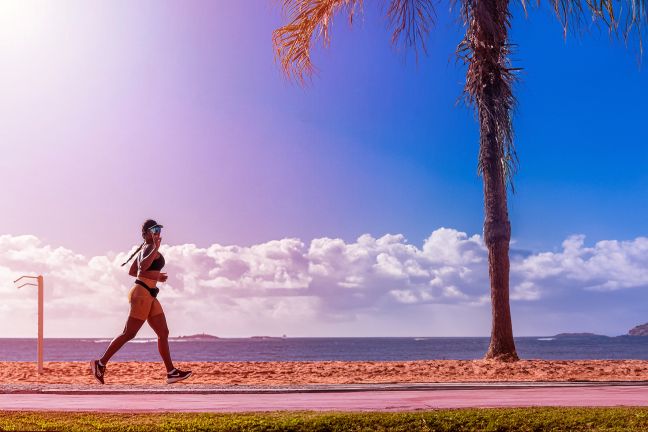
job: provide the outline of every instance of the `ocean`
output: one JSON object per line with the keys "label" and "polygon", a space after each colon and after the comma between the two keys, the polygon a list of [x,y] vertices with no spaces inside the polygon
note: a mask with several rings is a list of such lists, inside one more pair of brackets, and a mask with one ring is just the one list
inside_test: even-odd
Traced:
{"label": "ocean", "polygon": [[[409,337],[377,338],[225,338],[208,341],[169,341],[173,359],[179,361],[211,361],[215,362],[236,361],[395,361],[449,359],[482,359],[488,347],[489,337]],[[565,338],[545,337],[520,337],[515,339],[519,356],[524,359],[637,359],[648,360],[648,337],[626,336],[612,337],[586,336]],[[87,361],[100,357],[111,340],[107,339],[44,339],[44,361]],[[0,361],[36,361],[36,339],[1,338],[0,343]],[[135,339],[127,344],[113,357],[113,361],[159,361],[156,339]]]}

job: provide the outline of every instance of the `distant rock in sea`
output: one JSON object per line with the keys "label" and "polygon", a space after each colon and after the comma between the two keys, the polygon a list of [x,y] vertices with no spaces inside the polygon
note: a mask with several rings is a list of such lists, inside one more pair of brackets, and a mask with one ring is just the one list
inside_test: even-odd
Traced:
{"label": "distant rock in sea", "polygon": [[633,336],[648,336],[648,323],[647,323],[636,326],[628,331],[628,335]]}
{"label": "distant rock in sea", "polygon": [[219,337],[203,333],[200,334],[198,334],[182,336],[169,338],[171,340],[194,341],[208,341],[221,339]]}
{"label": "distant rock in sea", "polygon": [[601,335],[587,332],[583,332],[581,333],[561,333],[554,336],[552,337],[557,338],[574,338],[593,337],[607,337],[609,336]]}

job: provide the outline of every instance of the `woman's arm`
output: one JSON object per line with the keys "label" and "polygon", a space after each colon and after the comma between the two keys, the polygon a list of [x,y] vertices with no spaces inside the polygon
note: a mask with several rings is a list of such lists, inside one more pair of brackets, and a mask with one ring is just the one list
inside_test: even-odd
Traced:
{"label": "woman's arm", "polygon": [[147,244],[145,248],[139,254],[137,259],[139,271],[144,271],[148,269],[154,260],[159,247],[159,241],[154,241],[154,244]]}
{"label": "woman's arm", "polygon": [[138,260],[136,258],[132,263],[129,270],[129,275],[133,277],[137,277],[138,264]]}

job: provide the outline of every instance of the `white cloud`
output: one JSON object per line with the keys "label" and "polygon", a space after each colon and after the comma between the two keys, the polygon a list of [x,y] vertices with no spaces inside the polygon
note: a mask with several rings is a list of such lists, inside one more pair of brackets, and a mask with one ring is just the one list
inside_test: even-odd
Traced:
{"label": "white cloud", "polygon": [[585,247],[585,237],[581,235],[571,236],[562,243],[563,251],[554,253],[550,252],[539,253],[513,262],[511,276],[520,281],[515,287],[515,294],[533,300],[537,299],[543,295],[569,290],[610,291],[629,288],[648,288],[648,238],[640,237],[630,241],[599,241],[592,247]]}
{"label": "white cloud", "polygon": [[[364,316],[389,319],[407,309],[427,305],[443,308],[462,308],[466,316],[457,316],[457,320],[471,319],[471,308],[487,308],[489,300],[487,254],[482,238],[447,228],[434,230],[420,248],[409,244],[403,235],[386,235],[376,239],[367,233],[349,244],[340,239],[318,238],[307,244],[298,239],[288,238],[247,247],[214,245],[204,249],[192,244],[162,247],[170,280],[162,286],[160,297],[174,334],[210,330],[218,334],[240,335],[269,333],[307,334],[330,323],[348,323],[348,329]],[[46,310],[49,334],[53,336],[104,336],[120,330],[128,310],[126,295],[133,281],[120,265],[131,253],[88,258],[67,249],[44,244],[37,237],[2,235],[0,239],[0,293],[3,297],[0,319],[10,324],[0,336],[23,336],[31,334],[35,312],[35,295],[29,286],[17,291],[12,281],[22,274],[44,274],[46,286]],[[648,239],[640,237],[630,241],[601,241],[587,248],[583,236],[573,236],[564,241],[560,252],[541,252],[524,256],[511,254],[511,298],[514,304],[538,303],[578,291],[610,291],[648,286]]]}

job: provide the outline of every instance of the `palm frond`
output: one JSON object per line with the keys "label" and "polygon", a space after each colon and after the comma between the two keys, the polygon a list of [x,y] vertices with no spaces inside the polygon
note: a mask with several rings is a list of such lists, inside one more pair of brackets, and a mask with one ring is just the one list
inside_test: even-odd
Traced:
{"label": "palm frond", "polygon": [[582,24],[590,17],[594,21],[602,21],[613,34],[623,37],[627,41],[636,37],[641,52],[643,48],[643,32],[648,23],[648,0],[548,0],[551,6],[562,25],[565,33],[571,28],[580,29]]}
{"label": "palm frond", "polygon": [[311,58],[311,48],[314,39],[321,38],[325,47],[330,43],[330,27],[334,16],[345,8],[352,23],[357,8],[362,8],[362,0],[283,0],[283,9],[289,20],[288,24],[277,29],[273,33],[273,43],[276,57],[279,61],[283,71],[288,78],[293,79],[301,83],[315,71]]}
{"label": "palm frond", "polygon": [[[507,1],[463,0],[461,4],[461,12],[467,29],[464,38],[460,43],[457,50],[459,56],[468,66],[464,91],[466,101],[476,109],[480,126],[480,150],[478,160],[478,171],[481,176],[493,164],[500,164],[503,172],[502,180],[514,191],[513,178],[518,166],[518,162],[513,139],[512,114],[516,102],[513,93],[513,85],[516,80],[516,68],[511,67],[510,60],[511,45],[508,41],[508,33],[511,17]],[[496,142],[495,148],[490,144]]]}
{"label": "palm frond", "polygon": [[426,40],[432,27],[435,22],[436,14],[433,1],[429,0],[391,0],[387,11],[387,15],[390,24],[393,29],[392,38],[392,42],[395,46],[401,43],[408,47],[413,47],[417,53],[419,45],[423,52],[427,54],[426,45]]}
{"label": "palm frond", "polygon": [[[330,27],[334,16],[340,12],[346,11],[350,23],[352,23],[356,12],[362,9],[363,0],[283,0],[283,9],[289,20],[289,23],[273,31],[273,42],[276,58],[280,63],[283,71],[286,76],[303,84],[306,79],[312,75],[315,69],[311,59],[311,48],[315,39],[321,39],[324,46],[328,46],[330,39]],[[425,41],[434,23],[435,15],[433,0],[390,0],[386,15],[393,30],[392,43],[397,44],[402,43],[408,47],[413,47],[418,54],[419,47],[426,53]]]}

